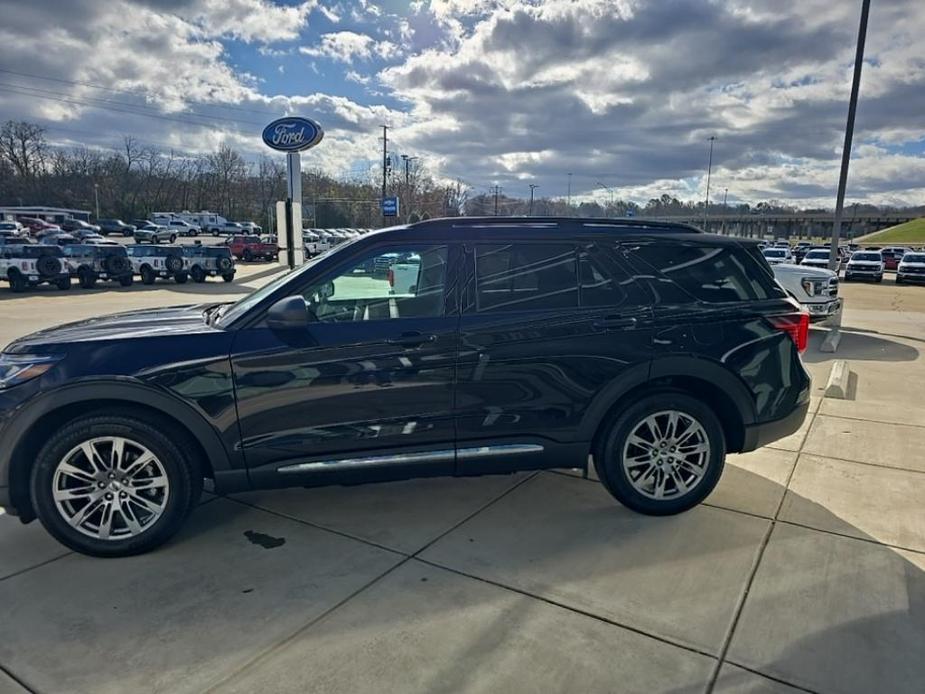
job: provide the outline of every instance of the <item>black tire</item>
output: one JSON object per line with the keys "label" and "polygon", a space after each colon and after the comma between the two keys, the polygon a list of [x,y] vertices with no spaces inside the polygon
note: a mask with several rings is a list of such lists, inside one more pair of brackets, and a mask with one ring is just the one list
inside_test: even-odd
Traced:
{"label": "black tire", "polygon": [[[182,454],[184,436],[164,421],[144,415],[124,415],[113,411],[99,413],[76,419],[63,426],[42,448],[31,471],[30,490],[33,507],[45,529],[63,544],[76,551],[94,556],[107,557],[128,556],[148,551],[164,543],[178,531],[198,501],[202,490],[202,476],[198,461]],[[168,491],[160,517],[138,534],[119,539],[103,539],[84,534],[69,523],[58,508],[54,498],[55,473],[59,465],[74,448],[92,438],[123,437],[144,447],[156,457],[167,479]]]}
{"label": "black tire", "polygon": [[171,234],[169,237],[169,243],[173,244],[174,243],[176,242],[177,237],[175,234]]}
{"label": "black tire", "polygon": [[[898,276],[897,276],[895,280],[895,284],[901,284],[905,281],[904,280]],[[878,283],[882,281],[882,277],[876,279]]]}
{"label": "black tire", "polygon": [[192,267],[190,272],[190,276],[193,281],[197,283],[205,283],[207,276],[204,270],[199,266],[197,265]]}
{"label": "black tire", "polygon": [[69,276],[58,279],[55,282],[55,284],[58,289],[64,291],[71,289],[71,280]]}
{"label": "black tire", "polygon": [[153,285],[156,279],[156,275],[152,268],[148,266],[143,266],[140,271],[141,280],[143,284],[148,285]]}
{"label": "black tire", "polygon": [[227,283],[233,282],[234,278],[234,274],[232,273],[228,273],[230,274],[226,274],[222,275],[222,279]]}
{"label": "black tire", "polygon": [[134,279],[133,275],[126,275],[119,278],[119,282],[122,287],[129,287],[133,285]]}
{"label": "black tire", "polygon": [[[599,477],[605,487],[620,503],[637,512],[649,515],[672,515],[688,510],[698,504],[710,494],[719,480],[723,469],[726,451],[725,438],[719,421],[712,409],[702,402],[684,393],[673,391],[666,391],[642,397],[618,414],[607,424],[594,453],[594,464]],[[679,412],[699,423],[710,449],[705,456],[705,470],[697,483],[686,493],[666,499],[654,499],[637,490],[623,464],[623,452],[629,436],[645,419],[653,414],[672,410]],[[637,479],[649,477],[648,468],[640,472]],[[660,475],[669,480],[663,472],[656,471],[655,481]]]}
{"label": "black tire", "polygon": [[244,249],[243,256],[244,261],[247,262],[251,262],[253,259],[253,254],[251,250],[249,249]]}
{"label": "black tire", "polygon": [[97,279],[96,275],[91,271],[86,268],[79,268],[78,275],[79,286],[83,289],[92,289],[96,286]]}
{"label": "black tire", "polygon": [[189,275],[185,272],[181,272],[176,274],[175,274],[174,278],[177,284],[184,284],[187,282]]}
{"label": "black tire", "polygon": [[133,236],[133,232],[130,230],[127,229],[122,232],[124,237],[129,237]]}
{"label": "black tire", "polygon": [[20,293],[24,292],[28,289],[29,285],[27,278],[17,271],[10,271],[8,277],[11,291],[15,293]]}
{"label": "black tire", "polygon": [[150,243],[154,245],[158,245],[159,243],[159,237],[155,235],[151,237],[150,242]]}

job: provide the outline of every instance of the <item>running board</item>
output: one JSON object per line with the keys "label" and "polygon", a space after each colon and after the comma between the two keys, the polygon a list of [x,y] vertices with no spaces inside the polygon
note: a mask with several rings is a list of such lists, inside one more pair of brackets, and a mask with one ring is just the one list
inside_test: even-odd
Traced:
{"label": "running board", "polygon": [[389,455],[307,462],[283,466],[276,470],[281,473],[295,473],[357,469],[372,467],[438,462],[447,462],[455,460],[471,460],[502,456],[543,453],[544,449],[543,445],[533,444],[502,444],[504,445],[462,448]]}

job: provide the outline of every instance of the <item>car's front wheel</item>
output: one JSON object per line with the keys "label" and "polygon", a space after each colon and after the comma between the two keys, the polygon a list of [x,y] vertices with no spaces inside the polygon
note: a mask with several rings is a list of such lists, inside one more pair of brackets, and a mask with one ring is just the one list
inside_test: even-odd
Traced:
{"label": "car's front wheel", "polygon": [[630,509],[649,515],[669,515],[686,511],[701,502],[713,489],[721,476],[725,457],[725,440],[721,425],[713,411],[701,401],[680,392],[665,392],[646,396],[631,405],[613,419],[601,437],[594,455],[595,466],[602,483],[615,498]]}
{"label": "car's front wheel", "polygon": [[66,425],[41,449],[31,475],[31,494],[34,507],[43,526],[64,545],[83,553],[98,556],[123,556],[145,552],[165,542],[179,529],[201,494],[202,480],[197,462],[186,457],[176,443],[177,435],[163,422],[112,413],[102,413],[75,420]]}

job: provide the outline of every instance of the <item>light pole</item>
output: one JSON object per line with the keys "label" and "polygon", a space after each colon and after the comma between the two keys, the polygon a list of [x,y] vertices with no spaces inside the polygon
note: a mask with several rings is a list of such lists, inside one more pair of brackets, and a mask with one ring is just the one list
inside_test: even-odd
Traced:
{"label": "light pole", "polygon": [[573,174],[570,172],[567,174],[568,178],[567,206],[567,212],[569,217],[572,216],[571,207],[571,183]]}
{"label": "light pole", "polygon": [[840,238],[846,184],[849,166],[856,109],[863,61],[870,2],[870,0],[863,0],[862,4],[853,77],[845,134],[837,196],[835,214],[829,259],[829,269],[835,271],[838,266],[837,254]]}
{"label": "light pole", "polygon": [[609,192],[610,196],[610,203],[608,212],[611,217],[613,213],[614,197],[614,189],[599,181],[598,180],[597,185]]}
{"label": "light pole", "polygon": [[537,187],[540,187],[536,184],[529,184],[530,190],[530,200],[528,216],[533,216],[534,198],[534,192]]}
{"label": "light pole", "polygon": [[716,137],[714,135],[709,138],[710,143],[707,181],[706,186],[706,197],[704,209],[704,227],[706,230],[709,200],[711,176],[713,148]]}
{"label": "light pole", "polygon": [[722,234],[725,235],[726,231],[726,225],[727,205],[728,187],[724,187],[723,206],[723,211]]}
{"label": "light pole", "polygon": [[98,191],[99,187],[97,183],[94,183],[95,204],[96,220],[99,221],[100,217],[99,195]]}

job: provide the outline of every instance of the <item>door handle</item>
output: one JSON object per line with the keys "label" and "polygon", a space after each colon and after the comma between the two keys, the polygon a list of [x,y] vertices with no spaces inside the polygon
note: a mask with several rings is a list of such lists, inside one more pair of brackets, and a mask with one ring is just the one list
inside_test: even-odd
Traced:
{"label": "door handle", "polygon": [[637,319],[633,317],[607,317],[593,322],[593,328],[601,330],[627,328],[635,327],[637,323]]}
{"label": "door handle", "polygon": [[417,332],[409,332],[387,340],[389,344],[397,345],[405,347],[417,347],[436,340],[436,335],[431,334],[427,335]]}

